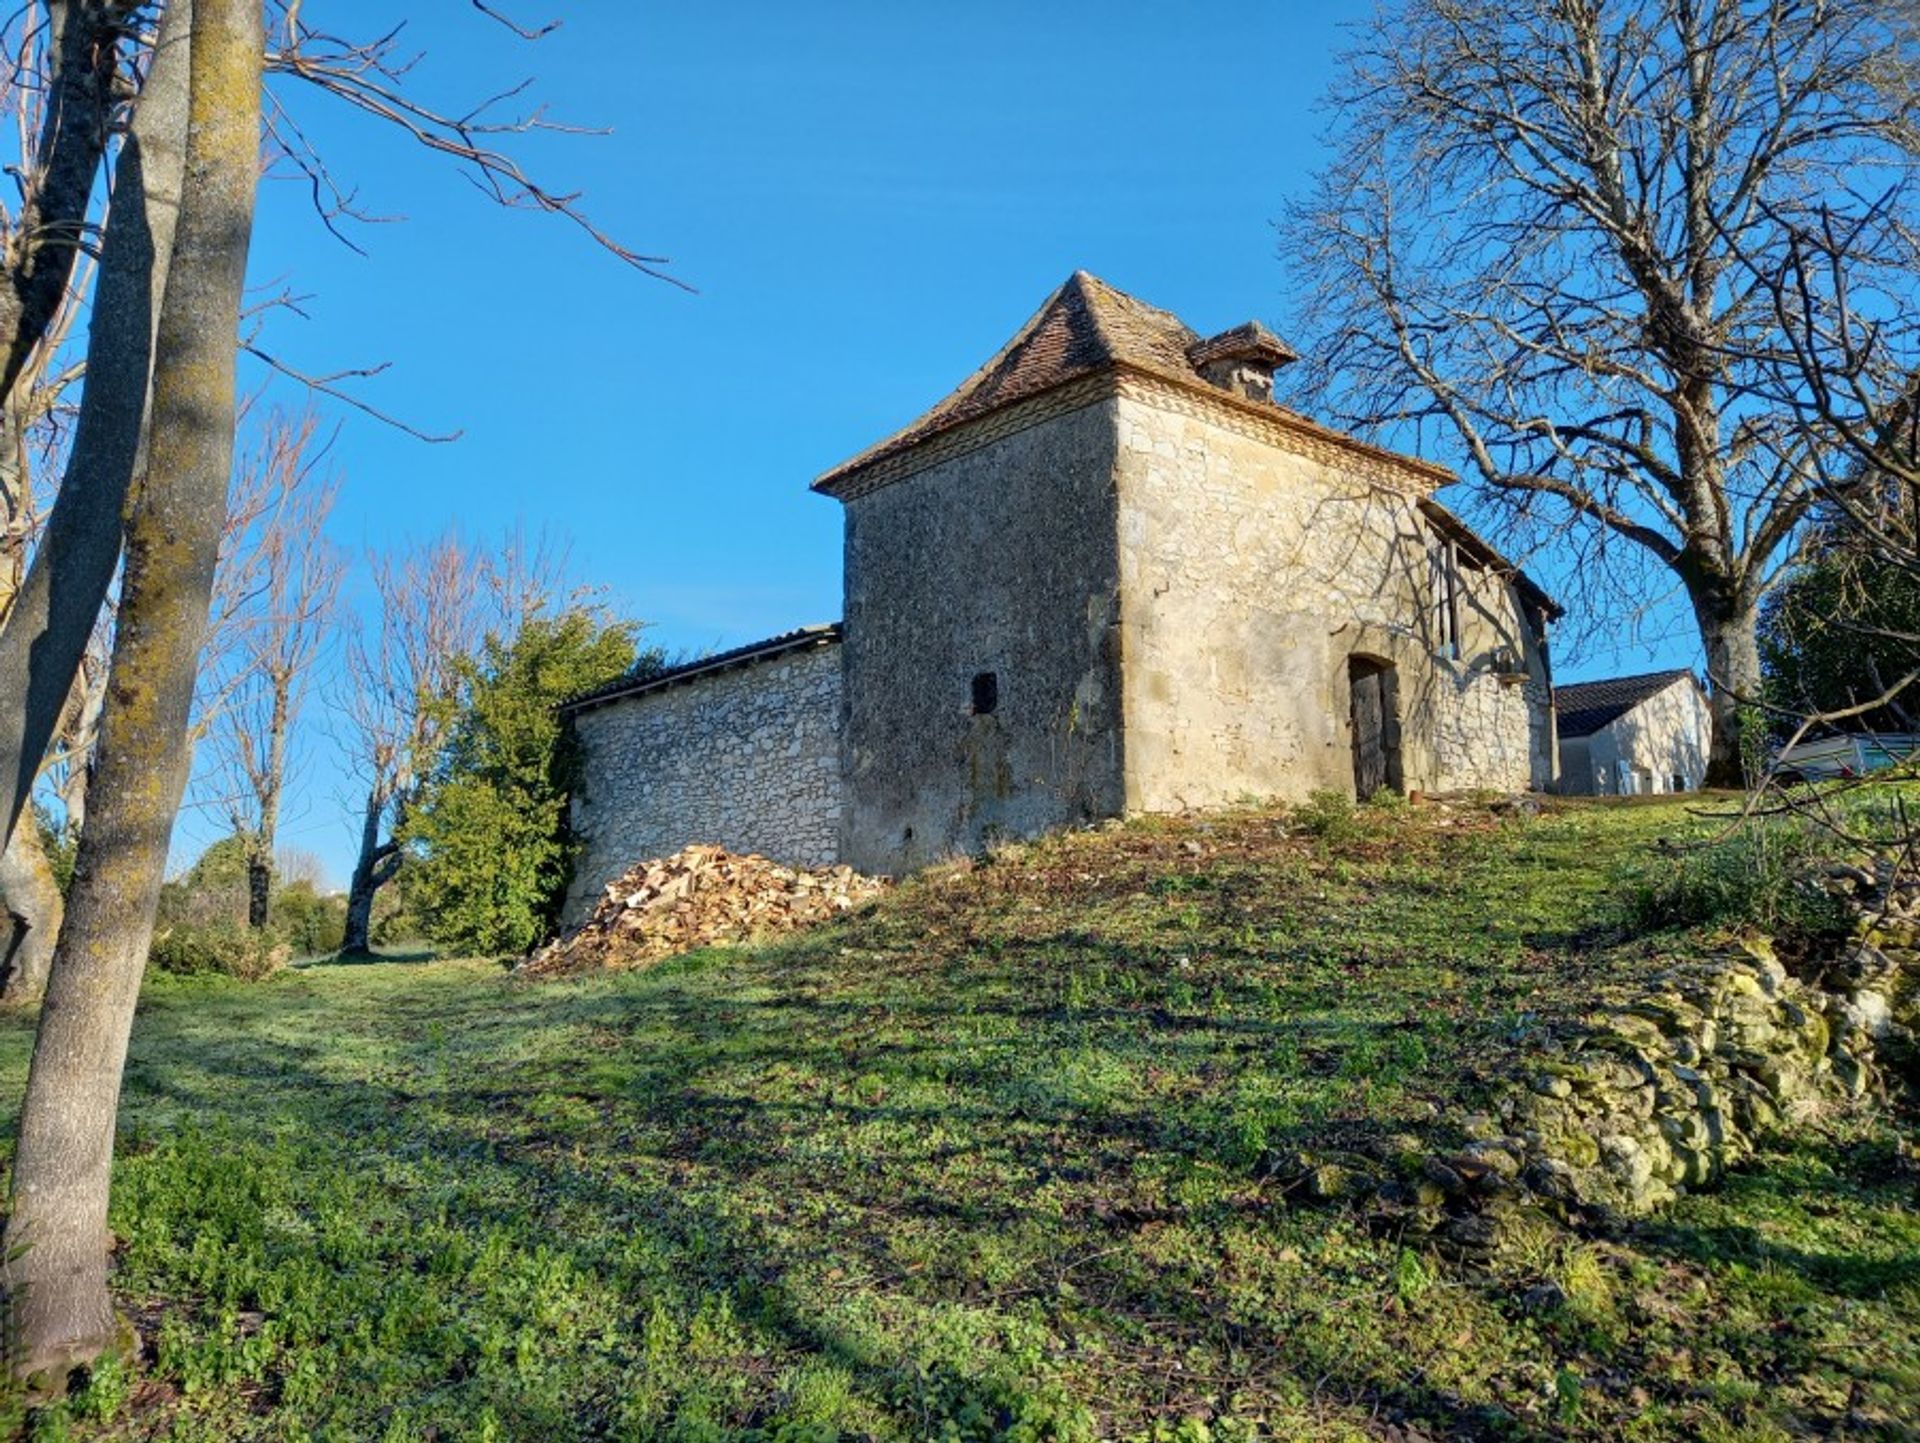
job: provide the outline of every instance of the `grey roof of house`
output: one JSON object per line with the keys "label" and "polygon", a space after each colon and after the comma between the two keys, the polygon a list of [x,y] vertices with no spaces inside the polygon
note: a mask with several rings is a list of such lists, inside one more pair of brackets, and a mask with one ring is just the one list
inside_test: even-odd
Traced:
{"label": "grey roof of house", "polygon": [[637,677],[630,676],[566,699],[558,708],[564,714],[660,690],[710,674],[756,663],[800,650],[839,643],[845,635],[843,622],[808,625],[762,640]]}
{"label": "grey roof of house", "polygon": [[1555,686],[1554,693],[1558,733],[1562,738],[1579,738],[1591,735],[1680,680],[1695,680],[1691,671],[1683,668],[1626,677]]}

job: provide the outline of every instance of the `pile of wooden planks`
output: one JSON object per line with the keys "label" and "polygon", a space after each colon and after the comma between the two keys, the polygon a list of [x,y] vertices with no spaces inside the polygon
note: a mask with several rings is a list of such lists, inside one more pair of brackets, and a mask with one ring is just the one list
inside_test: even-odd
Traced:
{"label": "pile of wooden planks", "polygon": [[601,968],[632,968],[709,945],[745,941],[789,932],[835,918],[876,897],[885,883],[840,866],[808,870],[785,867],[758,855],[738,855],[712,845],[692,845],[669,857],[639,862],[611,884],[587,922],[536,952],[517,969],[526,976],[562,975]]}

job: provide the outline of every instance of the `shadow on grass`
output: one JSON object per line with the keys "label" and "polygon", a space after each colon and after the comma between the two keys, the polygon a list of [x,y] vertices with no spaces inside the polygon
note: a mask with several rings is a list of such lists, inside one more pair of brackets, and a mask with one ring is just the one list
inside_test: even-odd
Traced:
{"label": "shadow on grass", "polygon": [[365,951],[344,951],[299,959],[292,966],[301,969],[324,966],[360,966],[380,964],[420,964],[443,960],[442,954],[429,944],[422,942],[385,947],[378,947]]}
{"label": "shadow on grass", "polygon": [[[451,1180],[419,1204],[438,1228],[483,1240],[509,1225],[524,1246],[565,1258],[579,1276],[605,1280],[631,1301],[595,1344],[597,1374],[541,1399],[490,1381],[486,1367],[415,1359],[419,1377],[372,1391],[363,1411],[321,1417],[351,1425],[429,1399],[495,1409],[512,1430],[582,1426],[582,1408],[603,1410],[593,1427],[630,1427],[608,1401],[660,1371],[711,1389],[726,1427],[766,1427],[796,1403],[785,1373],[824,1366],[846,1377],[850,1398],[891,1421],[902,1437],[937,1436],[948,1420],[1000,1435],[1049,1416],[1072,1394],[1124,1433],[1177,1416],[1232,1378],[1251,1411],[1272,1396],[1442,1425],[1452,1437],[1562,1435],[1409,1374],[1393,1348],[1355,1346],[1326,1299],[1230,1298],[1219,1290],[1218,1240],[1193,1250],[1160,1249],[1164,1228],[1201,1238],[1258,1225],[1263,1204],[1251,1179],[1227,1180],[1232,1197],[1185,1201],[1177,1184],[1189,1172],[1214,1173],[1213,1134],[1174,1108],[1085,1098],[1056,1066],[1071,1036],[1096,1035],[1152,1067],[1201,1078],[1218,1063],[1225,1034],[1206,1021],[1161,1010],[1072,1016],[1028,987],[941,988],[849,977],[824,943],[640,976],[517,990],[486,986],[411,992],[403,985],[366,1018],[328,1016],[326,1042],[262,1038],[187,1012],[164,1062],[138,1039],[127,1094],[134,1114],[214,1117],[235,1138],[296,1148],[317,1175],[324,1167],[349,1168],[368,1197],[366,1253],[355,1263],[386,1280],[448,1267],[391,1191],[405,1165]],[[729,1359],[721,1382],[692,1354],[663,1361],[649,1307],[666,1306],[691,1340],[714,1296],[754,1332],[747,1358]],[[175,1225],[192,1232],[196,1259],[246,1244],[258,1222],[187,1213]],[[345,1357],[325,1408],[352,1409],[374,1365]],[[383,1339],[383,1349],[407,1347],[403,1322],[386,1315],[335,1320]],[[288,1270],[320,1267],[321,1251],[306,1233],[274,1245]],[[1256,1028],[1262,1053],[1290,1030],[1324,1034],[1324,1020]],[[1105,1338],[1088,1364],[1058,1331]],[[1274,1128],[1273,1146],[1306,1139],[1313,1124]],[[373,1069],[351,1062],[370,1037],[385,1049]],[[1350,1029],[1353,1037],[1401,1030],[1398,1019]]]}

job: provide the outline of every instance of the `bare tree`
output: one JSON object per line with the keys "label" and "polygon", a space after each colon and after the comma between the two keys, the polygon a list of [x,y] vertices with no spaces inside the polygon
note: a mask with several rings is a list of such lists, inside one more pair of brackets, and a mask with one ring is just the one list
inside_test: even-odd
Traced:
{"label": "bare tree", "polygon": [[1529,540],[1558,529],[1579,538],[1590,597],[1605,601],[1608,573],[1661,578],[1684,595],[1705,652],[1714,700],[1710,782],[1740,782],[1739,713],[1760,691],[1755,628],[1760,602],[1804,535],[1833,433],[1806,425],[1818,373],[1798,365],[1781,304],[1787,271],[1815,279],[1794,254],[1807,235],[1839,228],[1844,271],[1818,279],[1821,325],[1858,332],[1878,323],[1873,296],[1897,296],[1911,312],[1916,272],[1910,197],[1917,109],[1910,88],[1887,84],[1891,65],[1913,42],[1880,0],[1782,0],[1766,5],[1665,0],[1408,0],[1381,13],[1349,55],[1333,96],[1335,160],[1285,222],[1285,250],[1310,284],[1308,396],[1350,424],[1380,432],[1436,421],[1457,448],[1484,512]]}
{"label": "bare tree", "polygon": [[[0,634],[0,795],[0,828],[11,834],[56,727],[123,550],[125,565],[87,809],[67,915],[53,962],[22,1111],[0,1267],[5,1290],[7,1363],[14,1373],[59,1384],[69,1368],[112,1346],[118,1332],[107,1287],[107,1201],[120,1080],[173,822],[185,787],[194,674],[211,604],[231,462],[240,303],[258,168],[264,38],[261,0],[165,0],[148,70],[126,87],[139,97],[117,156],[89,328],[85,385],[65,474],[26,578]],[[399,75],[378,46],[360,48],[371,82],[347,67],[320,83],[475,169],[504,198],[582,220],[571,199],[537,189],[503,156],[477,141],[479,122],[456,113],[438,129],[430,111],[407,105],[384,75]],[[289,52],[308,46],[297,0],[278,6]],[[48,2],[51,11],[131,16],[134,6]],[[637,267],[649,262],[594,232],[595,239]],[[101,33],[87,57],[120,52]],[[95,184],[87,168],[80,216]]]}
{"label": "bare tree", "polygon": [[379,889],[395,876],[402,857],[396,835],[446,721],[444,705],[457,684],[459,661],[474,650],[485,630],[480,557],[454,533],[448,533],[423,546],[369,559],[374,615],[362,623],[348,646],[343,714],[350,720],[352,749],[365,785],[359,850],[349,884],[344,951],[364,952],[369,948],[373,902]]}
{"label": "bare tree", "polygon": [[[153,310],[164,290],[177,182],[178,141],[155,106],[138,105],[116,164],[88,345],[86,393],[63,485],[14,613],[0,627],[0,695],[22,697],[25,705],[0,713],[0,837],[10,832],[21,812],[120,554],[122,503],[139,467]],[[574,131],[533,107],[515,111],[526,85],[478,104],[431,104],[410,93],[419,53],[404,46],[398,26],[361,40],[316,26],[299,0],[268,0],[273,41],[264,63],[292,89],[311,90],[375,118],[430,152],[460,167],[497,204],[540,211],[574,223],[598,246],[639,271],[672,282],[662,257],[644,255],[617,242],[586,217],[577,194],[551,189],[531,175],[509,149],[515,138],[539,131]],[[281,155],[307,175],[321,220],[344,239],[343,221],[371,219],[309,141],[284,95],[272,95],[263,123]],[[114,26],[101,32],[88,56],[121,55],[118,43],[144,7],[129,0],[49,0],[50,11],[99,13]],[[329,376],[308,374],[288,365],[250,337],[244,344],[253,357],[305,384],[379,416],[377,409],[340,388],[343,380],[380,369],[362,366]],[[521,40],[536,41],[555,27],[520,27],[483,4],[464,12]],[[166,0],[162,25],[188,28],[190,0]],[[121,88],[131,94],[152,82],[131,69]],[[93,183],[90,171],[78,214],[83,219]],[[128,46],[136,63],[149,47]]]}
{"label": "bare tree", "polygon": [[336,496],[336,482],[318,472],[326,448],[316,444],[317,418],[310,412],[296,418],[276,413],[266,419],[256,451],[243,463],[237,490],[264,492],[272,501],[240,542],[245,559],[231,567],[243,579],[233,613],[225,624],[231,641],[212,669],[203,665],[202,678],[212,677],[220,702],[207,720],[228,818],[235,834],[246,839],[249,926],[258,929],[267,925],[275,867],[275,847],[292,736],[332,614],[344,569],[341,555],[321,530]]}
{"label": "bare tree", "polygon": [[474,654],[489,631],[511,636],[531,617],[547,613],[564,600],[583,601],[591,591],[567,586],[567,551],[547,538],[512,530],[490,549],[477,548],[451,531],[422,546],[370,558],[374,615],[360,625],[348,648],[343,712],[352,727],[348,744],[367,786],[361,811],[361,843],[349,885],[344,951],[365,952],[369,947],[373,903],[380,888],[395,877],[402,862],[401,836],[408,811],[443,740],[464,661]]}
{"label": "bare tree", "polygon": [[257,176],[261,45],[259,0],[196,0],[189,56],[189,122],[179,224],[155,346],[151,455],[126,523],[127,561],[95,767],[99,784],[79,847],[72,893],[42,1012],[21,1118],[5,1238],[8,1361],[16,1375],[54,1380],[113,1345],[118,1330],[108,1287],[107,1204],[121,1074],[174,819],[186,779],[188,714],[210,599],[232,460],[238,325]]}
{"label": "bare tree", "polygon": [[325,862],[311,850],[295,848],[282,848],[276,854],[274,865],[276,876],[287,885],[304,884],[317,893],[324,891],[328,878]]}

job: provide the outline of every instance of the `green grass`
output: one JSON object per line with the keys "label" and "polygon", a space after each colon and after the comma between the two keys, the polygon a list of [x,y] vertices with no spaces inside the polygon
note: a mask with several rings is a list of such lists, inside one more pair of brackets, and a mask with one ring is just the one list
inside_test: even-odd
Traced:
{"label": "green grass", "polygon": [[[925,877],[847,923],[784,945],[699,954],[644,973],[527,987],[487,962],[383,962],[301,968],[263,984],[156,982],[143,998],[128,1074],[114,1207],[119,1289],[146,1347],[136,1370],[103,1369],[72,1399],[25,1422],[37,1438],[554,1439],[1367,1439],[1398,1419],[1436,1438],[1765,1439],[1920,1428],[1920,1217],[1906,1144],[1882,1121],[1810,1141],[1616,1239],[1550,1237],[1469,1271],[1370,1234],[1354,1215],[1289,1205],[1273,1161],[1299,1143],[1359,1146],[1397,1132],[1444,1140],[1511,1050],[1694,944],[1686,932],[1635,935],[1626,898],[1655,838],[1701,829],[1678,806],[1568,808],[1535,820],[1365,810],[1308,833],[1261,812],[1066,837]],[[0,1022],[0,1078],[17,1097],[32,1037],[19,1019]]]}

